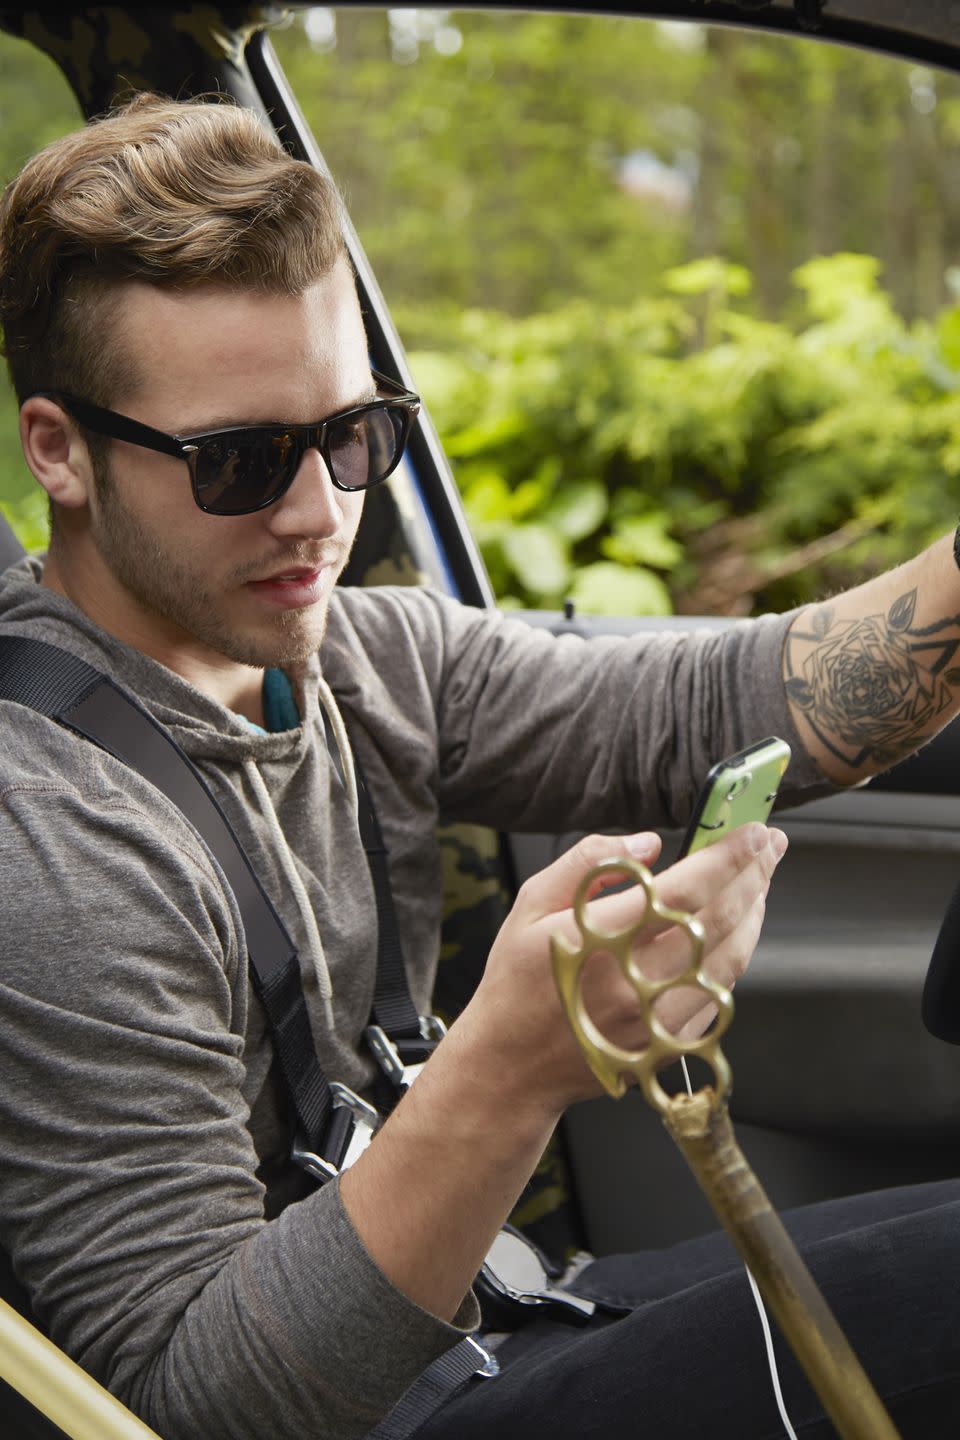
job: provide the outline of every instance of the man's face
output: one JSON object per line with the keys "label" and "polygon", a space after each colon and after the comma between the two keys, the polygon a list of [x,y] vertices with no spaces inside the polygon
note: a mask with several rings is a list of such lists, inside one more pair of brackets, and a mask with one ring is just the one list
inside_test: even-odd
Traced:
{"label": "man's face", "polygon": [[[319,452],[308,451],[288,491],[267,509],[237,518],[207,515],[194,504],[186,463],[122,442],[111,442],[107,481],[91,499],[84,607],[106,628],[184,675],[232,662],[248,666],[284,665],[302,660],[321,643],[331,591],[348,557],[362,510],[362,495],[335,490]],[[137,384],[114,408],[167,433],[188,434],[230,426],[265,422],[312,423],[369,397],[372,386],[366,340],[351,273],[344,261],[298,298],[208,288],[170,293],[135,281],[119,287],[120,340],[132,361]]]}

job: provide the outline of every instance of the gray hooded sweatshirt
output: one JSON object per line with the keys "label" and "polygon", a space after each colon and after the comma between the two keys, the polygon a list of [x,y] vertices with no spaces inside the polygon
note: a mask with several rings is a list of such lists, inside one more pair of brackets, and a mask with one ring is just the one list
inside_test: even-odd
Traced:
{"label": "gray hooded sweatshirt", "polygon": [[[352,1440],[367,1433],[423,1368],[478,1323],[472,1296],[448,1325],[399,1294],[364,1250],[332,1185],[305,1193],[293,1184],[266,1019],[249,986],[241,918],[218,865],[176,807],[123,764],[34,712],[0,701],[0,900],[3,934],[0,985],[0,1237],[52,1338],[168,1440]],[[40,562],[23,561],[0,578],[2,630],[63,646],[131,689],[203,772],[299,949],[307,1007],[323,1072],[363,1092],[374,1070],[360,1038],[370,1015],[376,963],[376,911],[351,788],[350,744],[361,759],[390,853],[390,872],[413,999],[426,1011],[436,966],[441,902],[437,819],[462,819],[520,832],[642,827],[683,822],[709,764],[770,732],[794,746],[788,794],[799,799],[825,787],[794,731],[779,675],[788,616],[716,632],[657,633],[622,639],[560,638],[415,588],[343,589],[334,595],[322,653],[291,677],[302,725],[264,735],[171,672],[100,630],[67,600],[40,586]],[[344,782],[328,756],[320,705],[327,707],[345,759]]]}

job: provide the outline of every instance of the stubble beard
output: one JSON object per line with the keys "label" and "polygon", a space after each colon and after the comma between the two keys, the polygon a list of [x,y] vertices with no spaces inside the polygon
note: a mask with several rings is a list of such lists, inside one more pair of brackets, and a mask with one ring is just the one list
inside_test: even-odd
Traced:
{"label": "stubble beard", "polygon": [[[241,570],[227,578],[226,585],[215,591],[205,587],[196,572],[178,559],[175,547],[164,547],[125,506],[108,477],[100,487],[100,516],[96,543],[107,566],[141,606],[180,629],[207,648],[235,663],[263,668],[300,665],[319,649],[326,626],[328,603],[321,602],[304,609],[282,611],[269,618],[269,628],[257,634],[242,632],[231,626],[219,607],[223,589],[236,587],[256,577]],[[284,559],[292,565],[308,559],[291,551]],[[337,576],[345,563],[345,555],[334,566]]]}

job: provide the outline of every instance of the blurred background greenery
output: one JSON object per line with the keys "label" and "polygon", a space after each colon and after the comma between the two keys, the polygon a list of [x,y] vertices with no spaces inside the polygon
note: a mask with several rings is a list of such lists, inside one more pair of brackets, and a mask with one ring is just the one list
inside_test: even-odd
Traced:
{"label": "blurred background greenery", "polygon": [[[60,69],[30,44],[0,33],[0,181],[5,183],[38,148],[77,126],[82,117],[78,105]],[[0,373],[0,510],[7,516],[29,550],[44,546],[47,530],[47,502],[23,462],[18,436],[17,407],[4,367]]]}
{"label": "blurred background greenery", "polygon": [[[437,422],[502,604],[557,607],[569,595],[584,609],[610,613],[749,613],[795,604],[903,556],[950,525],[960,505],[960,274],[953,266],[960,234],[960,81],[918,66],[819,44],[696,25],[584,15],[363,9],[302,11],[273,42],[338,182],[409,351],[414,375]],[[27,45],[0,39],[0,168],[7,177],[38,142],[75,125],[77,112],[60,74]],[[30,540],[43,516],[16,450],[14,406],[0,398],[0,494]]]}

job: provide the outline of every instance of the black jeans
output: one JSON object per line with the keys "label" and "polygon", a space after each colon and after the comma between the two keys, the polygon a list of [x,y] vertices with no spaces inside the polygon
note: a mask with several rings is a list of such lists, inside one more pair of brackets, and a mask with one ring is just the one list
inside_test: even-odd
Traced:
{"label": "black jeans", "polygon": [[[726,1237],[717,1233],[664,1250],[601,1258],[585,1269],[575,1289],[635,1307],[627,1317],[596,1322],[581,1330],[552,1320],[535,1320],[505,1341],[497,1351],[502,1373],[493,1380],[470,1380],[417,1433],[417,1440],[580,1440],[700,1440],[779,1440],[785,1434],[774,1399],[759,1319],[743,1267]],[[785,1224],[905,1440],[955,1440],[960,1433],[960,1180],[859,1195],[783,1213]],[[795,1430],[807,1440],[830,1440],[836,1433],[785,1343],[771,1321],[785,1404]]]}

